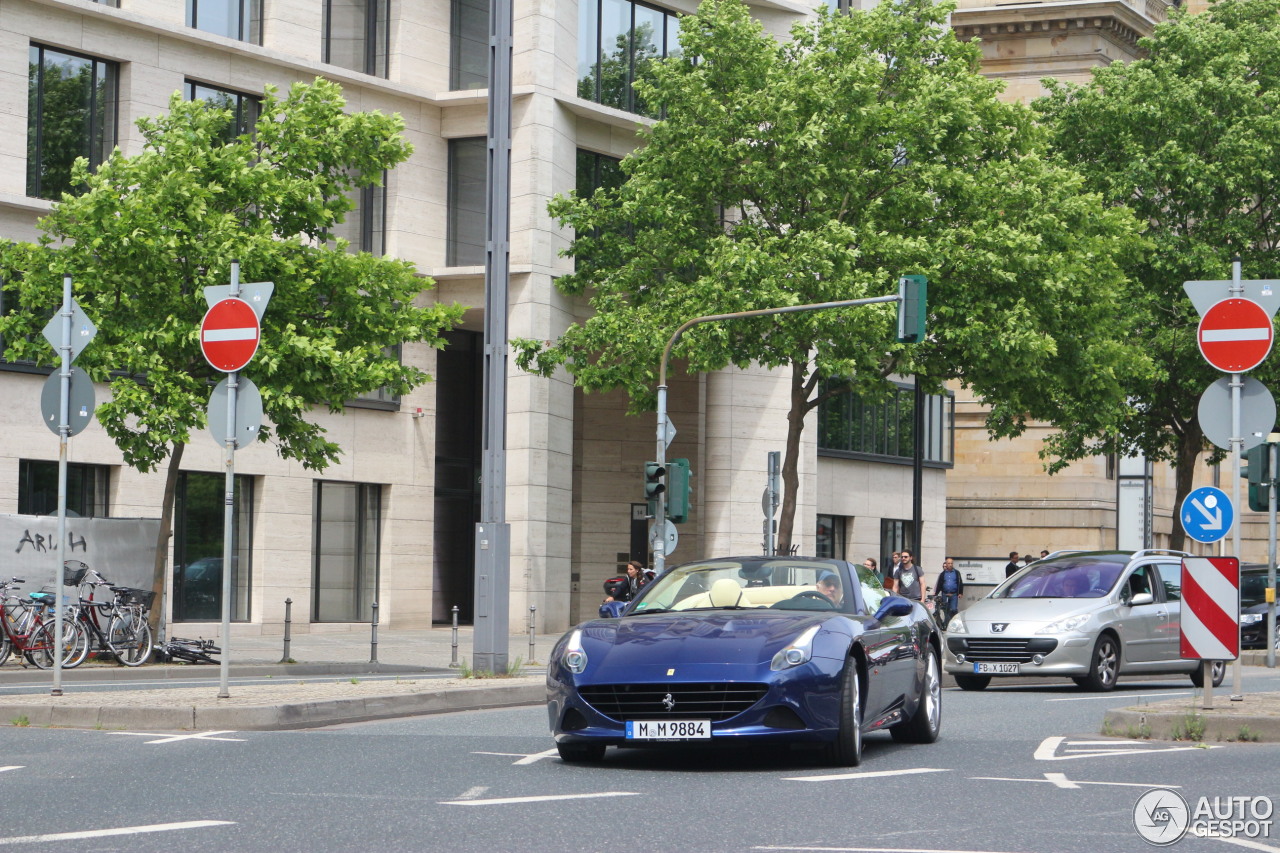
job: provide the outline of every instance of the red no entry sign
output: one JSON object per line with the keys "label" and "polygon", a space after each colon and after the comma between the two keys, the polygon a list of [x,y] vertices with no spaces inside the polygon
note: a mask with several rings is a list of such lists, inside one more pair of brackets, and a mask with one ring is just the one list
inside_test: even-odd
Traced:
{"label": "red no entry sign", "polygon": [[248,302],[238,298],[227,298],[216,303],[209,308],[201,323],[201,348],[206,359],[215,369],[226,372],[235,372],[244,367],[254,356],[260,340],[260,325],[256,314]]}
{"label": "red no entry sign", "polygon": [[1229,298],[1216,303],[1205,312],[1199,325],[1198,338],[1200,351],[1210,364],[1222,371],[1236,373],[1248,371],[1260,364],[1270,352],[1275,337],[1270,316],[1261,306],[1251,300],[1240,298]]}

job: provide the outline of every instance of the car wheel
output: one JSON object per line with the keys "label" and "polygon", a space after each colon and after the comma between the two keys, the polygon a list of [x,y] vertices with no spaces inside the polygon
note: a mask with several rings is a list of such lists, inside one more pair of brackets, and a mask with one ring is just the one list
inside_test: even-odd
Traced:
{"label": "car wheel", "polygon": [[890,733],[895,741],[911,743],[934,743],[939,736],[941,723],[941,681],[937,656],[930,647],[926,647],[925,672],[915,713],[909,720],[890,727]]}
{"label": "car wheel", "polygon": [[1120,652],[1115,638],[1104,633],[1097,641],[1092,655],[1090,671],[1088,675],[1075,681],[1082,687],[1093,692],[1105,692],[1114,689],[1118,680]]}
{"label": "car wheel", "polygon": [[958,675],[953,676],[957,686],[963,690],[972,691],[979,691],[983,690],[990,684],[991,676],[987,675]]}
{"label": "car wheel", "polygon": [[605,754],[606,746],[602,744],[588,743],[557,743],[557,750],[561,759],[566,762],[597,762],[602,760]]}
{"label": "car wheel", "polygon": [[[1211,683],[1213,687],[1219,687],[1223,682],[1225,677],[1226,665],[1225,661],[1213,661],[1211,665]],[[1189,675],[1194,686],[1202,688],[1204,685],[1203,670],[1203,661]]]}
{"label": "car wheel", "polygon": [[828,763],[834,766],[845,767],[858,766],[861,762],[863,741],[860,687],[856,661],[851,658],[845,668],[841,697],[839,725],[835,740],[828,747]]}

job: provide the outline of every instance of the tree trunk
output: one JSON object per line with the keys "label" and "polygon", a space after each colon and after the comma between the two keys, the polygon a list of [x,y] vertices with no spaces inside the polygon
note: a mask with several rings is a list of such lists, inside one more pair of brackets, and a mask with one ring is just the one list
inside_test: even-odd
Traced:
{"label": "tree trunk", "polygon": [[778,524],[777,553],[789,553],[792,543],[798,492],[798,462],[800,450],[800,440],[804,427],[804,420],[809,410],[809,390],[805,382],[805,365],[792,362],[790,408],[787,415],[788,427],[781,473],[783,484],[783,493]]}
{"label": "tree trunk", "polygon": [[[1175,493],[1173,521],[1170,543],[1170,548],[1174,550],[1184,550],[1186,536],[1178,514],[1183,502],[1193,489],[1196,464],[1203,447],[1204,439],[1198,422],[1190,422],[1185,425],[1178,444],[1175,465]],[[1236,510],[1238,523],[1241,510],[1238,506]]]}
{"label": "tree trunk", "polygon": [[153,583],[154,601],[149,616],[149,622],[157,642],[162,642],[166,637],[160,626],[161,616],[164,612],[165,602],[164,593],[168,560],[169,543],[172,533],[172,525],[177,482],[180,464],[186,444],[175,443],[170,453],[162,502],[161,516],[153,568]]}

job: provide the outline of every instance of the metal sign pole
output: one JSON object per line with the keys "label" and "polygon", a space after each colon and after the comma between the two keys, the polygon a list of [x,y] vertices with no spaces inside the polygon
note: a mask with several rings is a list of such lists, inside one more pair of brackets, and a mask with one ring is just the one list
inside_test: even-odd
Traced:
{"label": "metal sign pole", "polygon": [[72,277],[64,274],[61,320],[59,419],[59,446],[57,530],[57,546],[51,549],[54,559],[55,615],[55,637],[53,653],[53,680],[51,695],[62,696],[62,655],[64,631],[62,554],[66,541],[66,519],[68,448],[70,433],[70,398],[72,311]]}
{"label": "metal sign pole", "polygon": [[[664,488],[656,494],[652,536],[653,552],[653,569],[657,575],[661,575],[665,569],[666,547],[666,496]],[[657,387],[657,433],[655,461],[660,471],[666,468],[665,455],[668,442],[667,433],[668,416],[667,411],[668,387],[664,381]],[[663,481],[665,486],[666,478],[664,474]]]}
{"label": "metal sign pole", "polygon": [[1280,439],[1280,435],[1274,434],[1268,436],[1269,443],[1267,451],[1270,455],[1270,482],[1268,487],[1269,523],[1267,589],[1272,591],[1268,597],[1266,633],[1267,666],[1274,668],[1276,664],[1276,605],[1274,592],[1276,580],[1277,544],[1277,490],[1278,486],[1277,467],[1280,462],[1280,450],[1276,441]]}
{"label": "metal sign pole", "polygon": [[[225,441],[224,532],[222,567],[221,645],[219,687],[217,698],[229,698],[229,674],[232,577],[234,530],[234,454],[237,440],[236,419],[236,410],[238,383],[238,371],[232,371],[227,376],[227,417]],[[231,263],[230,297],[237,298],[240,294],[240,273],[238,260]]]}
{"label": "metal sign pole", "polygon": [[[1243,514],[1241,500],[1240,468],[1244,441],[1241,428],[1241,390],[1243,386],[1242,373],[1231,373],[1232,438],[1232,466],[1233,504],[1236,509],[1237,515],[1232,531],[1234,556],[1241,556],[1241,531]],[[1232,693],[1230,697],[1232,701],[1242,701],[1242,665],[1238,655],[1232,666]],[[1232,283],[1231,292],[1233,296],[1239,296],[1244,290],[1241,280],[1241,263],[1238,257],[1232,261]],[[1210,673],[1206,667],[1206,696],[1211,688]]]}

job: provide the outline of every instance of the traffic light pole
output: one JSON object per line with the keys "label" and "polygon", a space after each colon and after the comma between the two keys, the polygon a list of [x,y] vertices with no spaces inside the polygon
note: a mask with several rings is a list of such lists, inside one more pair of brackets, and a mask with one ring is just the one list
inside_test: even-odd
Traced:
{"label": "traffic light pole", "polygon": [[[1241,401],[1243,384],[1243,374],[1234,371],[1230,374],[1231,408],[1231,427],[1233,503],[1236,518],[1232,526],[1233,552],[1238,558],[1241,553],[1241,533],[1243,510],[1240,498],[1240,472],[1244,440],[1241,427]],[[1230,697],[1231,701],[1242,701],[1242,666],[1238,654],[1232,666],[1232,692]],[[1237,256],[1232,262],[1232,284],[1229,291],[1232,297],[1241,296],[1245,290],[1241,281],[1241,262]],[[1212,689],[1211,662],[1205,661],[1202,665],[1204,669],[1204,704],[1206,708],[1212,707]]]}
{"label": "traffic light pole", "polygon": [[[838,308],[843,308],[882,303],[902,303],[905,298],[900,287],[899,293],[887,296],[782,307],[704,316],[695,318],[685,322],[675,331],[667,343],[661,358],[657,394],[657,435],[655,460],[660,468],[666,469],[667,426],[668,422],[667,407],[667,367],[673,348],[685,331],[696,325],[712,322]],[[664,489],[657,493],[653,542],[654,552],[653,569],[660,575],[665,568],[666,544],[663,530],[665,526],[667,502]]]}

